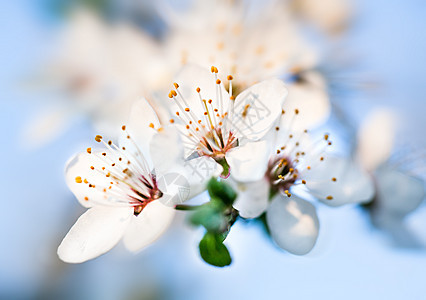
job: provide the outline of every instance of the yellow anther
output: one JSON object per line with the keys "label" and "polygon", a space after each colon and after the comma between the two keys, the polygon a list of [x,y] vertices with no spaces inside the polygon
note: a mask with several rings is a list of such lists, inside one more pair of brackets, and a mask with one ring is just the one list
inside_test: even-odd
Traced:
{"label": "yellow anther", "polygon": [[125,131],[126,130],[126,126],[124,125],[122,125],[122,130]]}
{"label": "yellow anther", "polygon": [[97,142],[101,142],[102,138],[102,136],[98,135],[95,136],[95,141]]}
{"label": "yellow anther", "polygon": [[75,179],[76,183],[82,183],[82,178],[79,176],[78,175]]}
{"label": "yellow anther", "polygon": [[248,110],[250,108],[250,104],[246,104],[242,113],[242,116],[245,117],[247,116]]}
{"label": "yellow anther", "polygon": [[227,78],[227,80],[233,80],[233,76],[232,75],[228,75]]}
{"label": "yellow anther", "polygon": [[173,83],[174,86],[177,90],[179,87],[179,85],[175,82],[176,83]]}
{"label": "yellow anther", "polygon": [[149,126],[150,128],[154,128],[154,124],[152,123],[150,123]]}
{"label": "yellow anther", "polygon": [[325,198],[328,200],[332,200],[334,198],[330,195]]}
{"label": "yellow anther", "polygon": [[86,152],[87,150],[87,153],[91,154],[92,150],[90,147],[88,148],[87,148]]}

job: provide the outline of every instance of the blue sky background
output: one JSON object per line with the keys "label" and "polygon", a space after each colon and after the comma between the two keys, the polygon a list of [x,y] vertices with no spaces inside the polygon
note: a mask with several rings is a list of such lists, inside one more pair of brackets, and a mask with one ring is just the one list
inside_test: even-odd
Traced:
{"label": "blue sky background", "polygon": [[[9,1],[3,3],[0,12],[0,123],[2,140],[0,170],[1,205],[0,216],[0,298],[23,299],[38,297],[93,299],[221,299],[369,299],[425,299],[426,251],[396,248],[387,237],[370,226],[363,211],[351,206],[335,209],[319,206],[318,210],[321,226],[320,236],[316,247],[309,255],[301,257],[292,256],[274,247],[258,226],[251,222],[238,222],[232,230],[227,242],[234,259],[232,266],[224,269],[213,268],[203,263],[198,256],[197,245],[202,233],[182,225],[184,216],[179,215],[172,229],[155,244],[136,256],[127,253],[121,245],[102,257],[81,265],[65,265],[56,258],[56,249],[62,238],[83,210],[65,185],[63,177],[63,167],[67,159],[74,153],[85,147],[94,134],[85,122],[78,123],[57,140],[46,147],[32,151],[26,150],[19,136],[23,127],[39,108],[40,97],[25,87],[30,72],[38,67],[49,48],[49,34],[54,23],[41,13],[36,1]],[[380,82],[379,88],[367,95],[353,97],[343,105],[350,112],[357,123],[372,106],[388,105],[396,109],[404,121],[404,137],[417,145],[425,145],[426,84],[426,3],[420,0],[402,1],[358,1],[358,16],[345,45],[361,60],[369,76]],[[407,224],[426,245],[426,208],[424,204],[417,212],[409,217]]]}

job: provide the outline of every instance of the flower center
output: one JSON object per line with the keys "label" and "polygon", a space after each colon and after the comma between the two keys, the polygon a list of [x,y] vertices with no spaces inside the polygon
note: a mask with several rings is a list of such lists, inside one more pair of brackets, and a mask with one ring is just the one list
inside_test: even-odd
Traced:
{"label": "flower center", "polygon": [[[281,120],[282,129],[278,126],[275,128],[277,136],[281,131],[286,134],[279,139],[283,142],[276,145],[276,154],[270,159],[265,176],[270,184],[272,195],[279,191],[283,192],[289,197],[291,197],[290,189],[295,185],[306,184],[306,172],[310,172],[311,169],[316,167],[324,161],[324,153],[327,147],[331,146],[332,142],[329,139],[329,134],[326,134],[318,140],[312,143],[308,140],[308,130],[293,130],[292,127],[295,118],[299,116],[299,109],[295,109],[293,115],[289,118],[289,123],[283,122],[284,115],[289,115],[282,109]],[[331,200],[334,198],[330,195],[325,198]],[[336,182],[336,178],[332,176],[331,181]]]}
{"label": "flower center", "polygon": [[75,182],[85,184],[87,188],[95,189],[104,194],[103,199],[90,199],[89,196],[85,197],[85,201],[96,201],[111,204],[125,205],[134,207],[134,214],[138,216],[149,203],[162,197],[163,193],[158,187],[156,175],[149,171],[149,166],[139,148],[127,132],[125,125],[122,128],[126,134],[126,138],[130,143],[134,151],[130,151],[125,147],[119,147],[110,141],[105,142],[100,134],[95,137],[96,141],[104,144],[107,149],[105,152],[92,152],[92,148],[87,148],[87,153],[91,155],[92,159],[92,164],[90,168],[94,175],[83,179],[80,175],[75,178]]}
{"label": "flower center", "polygon": [[[232,123],[232,119],[234,111],[234,98],[232,95],[232,76],[228,76],[228,94],[229,99],[225,99],[222,90],[221,80],[217,78],[218,69],[213,66],[210,71],[213,73],[216,86],[216,95],[215,99],[207,99],[203,98],[201,88],[195,88],[199,98],[198,107],[190,107],[187,101],[182,94],[177,83],[173,83],[175,88],[169,92],[169,98],[173,99],[179,109],[175,115],[182,121],[185,126],[186,132],[183,133],[188,137],[190,147],[201,156],[209,156],[219,162],[225,158],[225,154],[231,149],[238,146],[238,139],[236,138]],[[201,115],[194,112],[201,111]],[[169,122],[174,123],[173,118]],[[224,101],[229,101],[229,103],[224,103]]]}
{"label": "flower center", "polygon": [[288,194],[291,186],[295,184],[295,183],[298,178],[298,170],[295,166],[295,162],[291,160],[291,158],[287,156],[281,155],[277,155],[269,160],[266,176],[273,190],[280,190]]}

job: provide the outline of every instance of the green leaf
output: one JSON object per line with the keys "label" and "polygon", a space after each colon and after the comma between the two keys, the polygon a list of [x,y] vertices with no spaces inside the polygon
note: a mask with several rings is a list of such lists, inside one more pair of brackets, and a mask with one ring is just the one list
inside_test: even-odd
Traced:
{"label": "green leaf", "polygon": [[215,178],[213,178],[209,180],[207,187],[208,192],[211,198],[215,198],[219,199],[226,205],[232,205],[236,198],[237,198],[237,194],[232,188],[232,187],[223,181],[219,181]]}
{"label": "green leaf", "polygon": [[190,222],[195,225],[200,225],[205,227],[207,231],[218,232],[222,232],[227,229],[228,224],[227,219],[223,212],[226,207],[219,201],[213,199],[210,201],[200,206],[190,217]]}
{"label": "green leaf", "polygon": [[229,252],[226,246],[223,244],[221,234],[215,234],[207,232],[202,239],[199,244],[199,248],[200,254],[204,261],[214,266],[221,267],[227,266],[231,264],[232,260]]}

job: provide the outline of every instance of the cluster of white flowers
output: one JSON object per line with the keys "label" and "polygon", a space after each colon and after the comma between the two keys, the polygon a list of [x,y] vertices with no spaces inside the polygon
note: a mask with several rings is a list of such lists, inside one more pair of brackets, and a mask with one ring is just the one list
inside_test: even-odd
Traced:
{"label": "cluster of white flowers", "polygon": [[[424,197],[424,182],[385,165],[392,145],[392,130],[388,128],[395,123],[386,112],[372,117],[360,130],[356,155],[333,155],[333,133],[317,133],[332,113],[326,79],[316,68],[321,61],[319,52],[300,30],[301,19],[317,25],[323,32],[338,33],[347,25],[350,9],[344,0],[328,0],[326,5],[306,0],[272,2],[251,10],[245,1],[199,1],[186,11],[172,9],[161,1],[160,15],[168,28],[162,38],[156,39],[128,24],[108,25],[95,15],[84,11],[74,14],[66,36],[65,50],[47,74],[66,95],[56,112],[32,125],[30,135],[39,142],[57,135],[46,122],[69,121],[71,116],[85,114],[93,120],[96,128],[112,138],[108,141],[98,134],[94,140],[104,146],[100,149],[90,148],[70,159],[66,168],[66,182],[81,204],[88,209],[76,222],[58,248],[58,255],[64,262],[77,263],[92,259],[110,250],[121,240],[130,251],[137,252],[156,240],[171,225],[176,209],[191,210],[191,223],[205,227],[206,234],[200,244],[200,254],[205,261],[216,266],[224,266],[230,264],[229,254],[223,242],[235,221],[260,218],[277,246],[296,255],[307,254],[314,247],[320,232],[316,206],[323,204],[334,207],[349,204],[371,204],[371,215],[375,223],[383,227],[391,227],[420,205]],[[201,206],[182,203],[207,190],[210,197]],[[321,13],[327,6],[336,8]]]}

